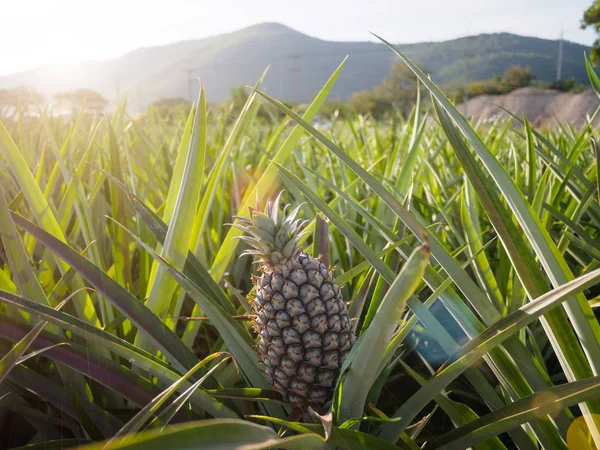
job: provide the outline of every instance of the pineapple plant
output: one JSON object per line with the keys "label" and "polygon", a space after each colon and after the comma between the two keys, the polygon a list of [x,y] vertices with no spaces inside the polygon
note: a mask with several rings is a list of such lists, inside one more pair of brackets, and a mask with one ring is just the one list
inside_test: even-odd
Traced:
{"label": "pineapple plant", "polygon": [[250,218],[236,217],[238,221],[237,227],[246,234],[239,237],[251,246],[243,255],[252,255],[260,266],[261,277],[254,276],[253,280],[256,290],[252,303],[255,309],[255,328],[260,337],[257,349],[262,362],[266,367],[265,373],[277,391],[281,393],[285,401],[300,409],[306,409],[310,406],[317,410],[322,409],[331,398],[341,365],[356,340],[340,287],[335,282],[332,269],[325,266],[321,260],[306,253],[297,244],[305,232],[306,221],[297,218],[301,204],[286,216],[289,204],[279,213],[280,193],[275,201],[268,200],[264,211],[250,207]]}
{"label": "pineapple plant", "polygon": [[[69,447],[95,440],[87,449],[210,448],[438,448],[557,449],[600,448],[592,439],[599,435],[600,349],[597,315],[600,256],[597,251],[600,205],[593,199],[597,148],[585,152],[584,142],[598,131],[590,123],[580,131],[567,124],[558,131],[512,128],[499,118],[474,130],[425,74],[406,61],[430,93],[439,124],[416,107],[411,121],[396,115],[385,119],[334,117],[328,138],[281,104],[265,98],[302,126],[315,139],[300,139],[301,133],[291,132],[279,149],[266,149],[282,129],[275,123],[257,122],[252,95],[237,120],[231,121],[230,110],[214,110],[218,131],[206,127],[208,118],[202,94],[186,123],[171,124],[158,117],[134,123],[122,108],[111,118],[14,115],[0,118],[0,407],[0,448]],[[302,195],[334,225],[328,236],[342,274],[336,278],[360,323],[355,327],[361,342],[355,344],[341,293],[324,263],[299,249],[306,227],[298,208],[281,213],[279,198],[239,222],[262,271],[253,297],[260,344],[230,317],[239,314],[239,277],[223,280],[236,253],[238,229],[223,230],[223,218],[234,216],[248,189],[265,190],[275,182]],[[347,367],[324,428],[304,411],[327,407],[345,356]],[[262,371],[296,409],[291,414],[262,393],[268,385]],[[310,116],[325,99],[339,69],[304,114]],[[253,172],[253,189],[240,181],[239,174]],[[590,67],[591,84],[600,92],[600,81]],[[330,181],[312,176],[325,168]],[[535,197],[554,207],[541,209]],[[67,152],[48,152],[56,144]]]}

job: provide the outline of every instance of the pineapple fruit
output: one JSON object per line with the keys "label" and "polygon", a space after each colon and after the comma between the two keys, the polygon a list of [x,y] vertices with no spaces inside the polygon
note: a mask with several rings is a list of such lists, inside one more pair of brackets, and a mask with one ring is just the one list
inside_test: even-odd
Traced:
{"label": "pineapple fruit", "polygon": [[256,312],[255,327],[260,337],[258,352],[263,363],[266,367],[265,373],[273,385],[291,405],[305,410],[310,406],[317,410],[322,409],[332,396],[342,362],[356,340],[341,291],[335,282],[332,271],[318,259],[307,254],[298,246],[306,221],[296,219],[300,206],[295,209],[286,217],[287,206],[279,213],[280,193],[274,202],[268,201],[264,212],[250,207],[250,219],[239,217],[237,227],[246,233],[241,238],[252,247],[243,254],[251,254],[260,265],[261,277],[252,277],[256,288],[255,298],[251,300]]}

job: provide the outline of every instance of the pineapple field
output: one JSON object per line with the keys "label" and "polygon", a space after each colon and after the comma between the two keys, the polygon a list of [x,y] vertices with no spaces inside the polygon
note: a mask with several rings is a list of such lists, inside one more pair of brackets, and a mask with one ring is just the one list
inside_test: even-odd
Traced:
{"label": "pineapple field", "polygon": [[[308,106],[292,109],[263,91],[259,79],[241,111],[207,106],[204,88],[187,117],[129,116],[125,97],[111,115],[76,114],[61,118],[46,110],[18,110],[0,119],[0,448],[55,449],[427,449],[600,449],[600,326],[595,309],[600,305],[600,158],[592,116],[581,129],[563,123],[537,130],[523,116],[489,122],[468,122],[424,72],[390,45],[390,49],[418,78],[421,92],[411,113],[375,120],[341,107],[325,126],[314,121],[344,66],[343,61]],[[600,97],[600,81],[586,59],[591,85]]]}

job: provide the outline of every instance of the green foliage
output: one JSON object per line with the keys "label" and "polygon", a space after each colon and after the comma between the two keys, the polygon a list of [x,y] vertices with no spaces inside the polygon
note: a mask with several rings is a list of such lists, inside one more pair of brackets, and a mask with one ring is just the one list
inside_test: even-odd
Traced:
{"label": "green foliage", "polygon": [[[588,439],[600,413],[600,327],[594,311],[600,291],[600,212],[596,145],[587,143],[599,131],[590,124],[578,130],[566,123],[555,129],[535,130],[524,120],[470,125],[433,82],[402,53],[396,53],[404,61],[380,87],[355,99],[366,111],[355,116],[333,100],[321,114],[332,119],[326,126],[312,126],[342,70],[342,63],[301,115],[259,89],[235,90],[227,106],[208,108],[203,90],[195,108],[178,98],[159,101],[141,121],[131,119],[122,102],[110,117],[80,114],[68,117],[27,116],[22,108],[1,118],[0,137],[0,257],[0,434],[7,448],[33,443],[51,448],[89,444],[89,448],[395,448],[568,449],[572,437]],[[257,337],[249,322],[253,267],[235,229],[226,225],[283,187],[286,201],[300,206],[310,232],[301,243],[310,254],[326,253],[353,317],[358,340],[343,364],[329,414],[292,410],[267,383],[253,347]],[[415,75],[431,99],[430,110],[412,102],[418,95]],[[531,72],[516,68],[506,75],[517,84],[531,82]],[[387,105],[383,114],[376,113],[376,98]],[[591,83],[598,89],[599,81],[590,68]],[[492,83],[509,86],[497,76]]]}
{"label": "green foliage", "polygon": [[234,88],[230,88],[231,105],[235,111],[239,113],[247,101],[250,95],[247,89],[243,86],[239,86]]}
{"label": "green foliage", "polygon": [[479,95],[499,95],[508,93],[511,89],[501,81],[498,82],[493,80],[485,81],[475,82],[469,83],[468,90],[470,98],[475,97]]}
{"label": "green foliage", "polygon": [[398,111],[405,116],[409,114],[415,100],[417,93],[417,81],[405,65],[397,64],[392,66],[390,75],[379,85],[374,87],[372,91],[362,91],[355,93],[350,97],[349,106],[356,112],[363,115],[369,114],[376,118],[380,118],[394,110]]}
{"label": "green foliage", "polygon": [[503,75],[502,82],[505,85],[510,89],[515,89],[517,88],[529,86],[535,77],[530,67],[523,68],[517,65],[513,65],[506,70]]}
{"label": "green foliage", "polygon": [[102,114],[108,103],[108,101],[99,93],[89,89],[77,89],[70,92],[57,93],[54,97],[58,107],[66,106],[77,109],[83,108],[90,113],[98,113]]}
{"label": "green foliage", "polygon": [[168,123],[176,123],[185,119],[188,115],[191,107],[191,103],[182,97],[178,97],[176,98],[164,98],[151,103],[146,112],[155,122],[159,118]]}
{"label": "green foliage", "polygon": [[571,92],[576,93],[583,92],[586,88],[586,86],[576,82],[574,78],[571,78],[567,80],[558,80],[548,85],[548,89],[556,90],[562,92]]}
{"label": "green foliage", "polygon": [[319,112],[323,117],[328,118],[336,118],[343,110],[346,106],[345,102],[339,101],[328,101],[324,103]]}
{"label": "green foliage", "polygon": [[[222,104],[220,107],[225,110],[227,110],[230,116],[231,120],[234,120],[242,111],[250,96],[250,89],[244,86],[239,86],[230,89],[230,99]],[[280,119],[282,116],[277,110],[269,105],[260,104],[262,105],[257,105],[258,110],[257,113],[258,117],[265,119]],[[285,102],[290,108],[296,105],[291,102]]]}
{"label": "green foliage", "polygon": [[[592,27],[596,33],[600,32],[600,0],[594,0],[591,6],[584,12],[583,17],[581,21],[581,28]],[[592,62],[596,64],[600,64],[600,38],[595,41],[591,50],[590,58]]]}
{"label": "green foliage", "polygon": [[400,64],[395,64],[392,67],[390,76],[383,80],[382,84],[374,88],[375,97],[381,102],[385,102],[395,109],[400,111],[404,116],[408,115],[414,103],[417,93],[417,81],[406,65]]}
{"label": "green foliage", "polygon": [[353,110],[359,114],[364,115],[370,114],[378,118],[382,117],[389,109],[389,104],[380,103],[376,97],[375,93],[371,91],[361,91],[353,94],[350,98],[348,104]]}
{"label": "green foliage", "polygon": [[[470,82],[468,86],[468,95],[470,99],[481,95],[501,95],[506,94],[518,88],[529,86],[533,83],[535,77],[530,67],[525,68],[515,65],[506,69],[502,77],[495,75],[489,80]],[[457,103],[464,101],[464,88],[459,85],[450,85],[445,88],[449,93],[450,97]],[[560,87],[564,90],[575,90],[576,88],[574,80],[572,80],[573,85],[565,82],[565,84],[557,84],[556,88]],[[553,88],[549,82],[544,85],[539,85],[536,87],[547,89]]]}
{"label": "green foliage", "polygon": [[13,111],[20,108],[24,113],[32,113],[35,109],[37,104],[43,103],[45,99],[44,96],[33,88],[25,86],[21,86],[13,89],[0,89],[0,113],[5,114],[10,111]]}

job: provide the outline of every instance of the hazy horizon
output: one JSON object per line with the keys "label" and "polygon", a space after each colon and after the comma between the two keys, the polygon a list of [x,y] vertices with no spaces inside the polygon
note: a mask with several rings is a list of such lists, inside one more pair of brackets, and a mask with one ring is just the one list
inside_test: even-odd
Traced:
{"label": "hazy horizon", "polygon": [[106,0],[100,9],[72,0],[59,0],[51,4],[36,0],[26,0],[5,5],[6,13],[0,19],[0,40],[11,43],[4,53],[0,76],[50,64],[73,64],[81,62],[116,58],[140,48],[166,45],[184,40],[194,40],[227,33],[265,22],[280,23],[307,35],[330,41],[375,41],[368,31],[374,31],[394,43],[407,43],[448,40],[476,34],[505,32],[549,39],[558,39],[562,30],[566,40],[591,46],[595,38],[593,30],[580,30],[579,24],[583,11],[591,4],[591,0],[571,0],[568,5],[558,0],[520,2],[516,0],[482,2],[471,0],[450,4],[441,0],[423,0],[417,4],[376,0],[370,2],[366,10],[358,0],[328,2],[306,1],[303,8],[285,7],[273,0],[261,0],[249,5],[239,0],[225,1],[207,8],[188,0],[173,0],[168,9],[151,7],[158,2],[133,0],[125,2]]}

